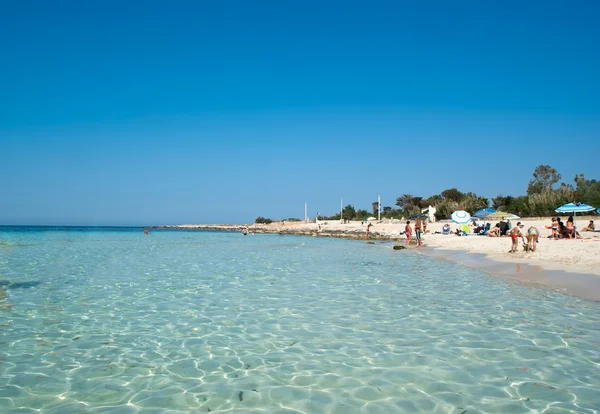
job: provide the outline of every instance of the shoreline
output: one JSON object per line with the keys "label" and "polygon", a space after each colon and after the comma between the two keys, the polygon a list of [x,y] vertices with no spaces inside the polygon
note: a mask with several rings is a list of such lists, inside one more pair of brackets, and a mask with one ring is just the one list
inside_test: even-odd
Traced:
{"label": "shoreline", "polygon": [[[482,270],[495,277],[532,286],[548,288],[589,300],[600,301],[600,232],[583,233],[584,239],[578,240],[555,240],[546,238],[550,231],[543,226],[550,223],[550,218],[522,219],[525,229],[530,225],[536,226],[540,231],[540,245],[536,252],[527,252],[522,251],[512,254],[507,253],[510,243],[510,237],[494,238],[476,235],[462,236],[436,234],[447,221],[429,223],[427,229],[432,232],[423,236],[423,248],[418,250],[423,254]],[[359,222],[350,222],[343,224],[337,221],[321,221],[317,223],[296,222],[242,225],[222,224],[193,224],[152,226],[149,228],[179,230],[206,230],[242,232],[246,227],[250,233],[342,238],[366,241],[393,241],[404,247],[406,238],[399,231],[404,228],[404,222],[397,220],[374,221],[370,231],[370,238],[366,239],[366,225]],[[578,218],[578,224],[583,225],[585,218]],[[409,249],[416,249],[414,238]],[[453,230],[457,226],[452,224]]]}
{"label": "shoreline", "polygon": [[419,251],[423,254],[441,260],[447,260],[471,268],[481,270],[495,278],[540,289],[547,289],[592,301],[600,301],[600,277],[591,273],[573,272],[540,266],[534,263],[522,263],[510,261],[499,261],[481,253],[459,250],[441,249],[434,247],[428,247]]}

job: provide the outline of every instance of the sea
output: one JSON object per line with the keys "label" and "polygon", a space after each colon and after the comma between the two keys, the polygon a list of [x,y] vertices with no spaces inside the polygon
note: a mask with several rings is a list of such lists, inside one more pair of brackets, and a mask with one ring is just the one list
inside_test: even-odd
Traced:
{"label": "sea", "polygon": [[598,413],[600,409],[600,304],[552,290],[517,284],[459,264],[422,254],[414,249],[395,251],[392,242],[374,242],[301,236],[151,229],[147,236],[141,227],[0,227],[0,413],[290,413]]}

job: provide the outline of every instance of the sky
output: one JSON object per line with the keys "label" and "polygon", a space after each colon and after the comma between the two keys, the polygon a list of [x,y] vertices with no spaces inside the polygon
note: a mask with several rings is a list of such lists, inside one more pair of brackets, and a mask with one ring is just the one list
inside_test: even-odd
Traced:
{"label": "sky", "polygon": [[304,216],[305,202],[310,216],[336,214],[342,203],[369,210],[379,194],[383,206],[394,206],[396,198],[406,193],[427,197],[453,187],[489,197],[524,194],[536,165],[550,164],[570,183],[577,172],[600,180],[600,24],[600,1],[369,1],[143,1],[0,1],[0,225],[149,225],[199,223],[251,223],[259,216],[279,219]]}

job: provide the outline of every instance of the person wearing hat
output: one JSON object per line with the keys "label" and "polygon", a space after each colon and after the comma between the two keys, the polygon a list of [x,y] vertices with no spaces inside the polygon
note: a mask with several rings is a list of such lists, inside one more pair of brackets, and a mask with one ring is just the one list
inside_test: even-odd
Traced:
{"label": "person wearing hat", "polygon": [[524,234],[522,230],[524,226],[521,222],[518,222],[516,226],[512,229],[510,234],[511,236],[511,250],[509,250],[510,253],[514,253],[517,251],[518,247],[518,242],[519,236],[522,240],[524,244],[525,242],[525,238]]}

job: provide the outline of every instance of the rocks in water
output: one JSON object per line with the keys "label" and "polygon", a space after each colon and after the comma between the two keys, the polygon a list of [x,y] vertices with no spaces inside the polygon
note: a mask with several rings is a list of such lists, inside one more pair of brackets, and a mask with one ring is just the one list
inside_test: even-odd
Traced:
{"label": "rocks in water", "polygon": [[394,245],[393,248],[395,250],[402,250],[406,249],[406,247],[401,245]]}
{"label": "rocks in water", "polygon": [[369,241],[368,240],[367,244],[375,244],[375,242]]}

